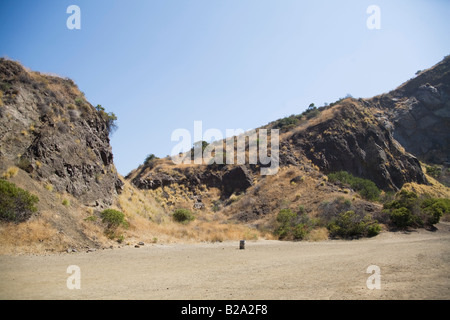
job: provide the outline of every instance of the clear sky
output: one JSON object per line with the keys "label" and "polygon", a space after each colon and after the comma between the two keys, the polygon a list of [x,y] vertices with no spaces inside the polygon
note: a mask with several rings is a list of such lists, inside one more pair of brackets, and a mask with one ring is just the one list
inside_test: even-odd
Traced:
{"label": "clear sky", "polygon": [[[111,137],[115,163],[120,173],[125,175],[144,161],[147,154],[153,153],[160,157],[168,155],[177,142],[171,142],[171,133],[180,127],[193,131],[194,120],[203,120],[203,129],[216,128],[225,133],[226,129],[251,129],[288,115],[302,113],[312,101],[318,106],[335,101],[349,93],[355,97],[370,97],[393,89],[413,76],[417,70],[433,66],[450,52],[450,0],[398,0],[310,1],[288,0],[42,0],[0,0],[0,55],[18,61],[32,70],[57,74],[73,79],[93,105],[100,104],[118,116],[118,130]],[[66,25],[68,5],[77,4],[81,10],[81,30],[69,30]],[[380,7],[380,29],[369,29],[365,23],[371,15],[365,11],[371,4]]]}

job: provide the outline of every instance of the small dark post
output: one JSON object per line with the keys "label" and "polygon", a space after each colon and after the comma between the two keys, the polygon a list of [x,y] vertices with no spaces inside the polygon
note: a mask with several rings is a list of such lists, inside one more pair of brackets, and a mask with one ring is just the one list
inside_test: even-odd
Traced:
{"label": "small dark post", "polygon": [[245,240],[240,240],[240,244],[239,249],[242,249],[240,250],[245,249]]}

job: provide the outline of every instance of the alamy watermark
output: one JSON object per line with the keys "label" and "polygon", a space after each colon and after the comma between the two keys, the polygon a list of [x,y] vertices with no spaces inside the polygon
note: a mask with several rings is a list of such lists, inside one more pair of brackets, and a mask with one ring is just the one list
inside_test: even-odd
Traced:
{"label": "alamy watermark", "polygon": [[77,30],[81,29],[81,10],[79,6],[75,5],[71,5],[67,8],[66,13],[68,14],[72,14],[67,18],[66,25],[69,30],[77,29]]}
{"label": "alamy watermark", "polygon": [[377,30],[381,29],[381,11],[379,6],[375,5],[371,5],[366,9],[366,13],[371,15],[367,18],[366,23],[366,25],[369,30],[372,30],[377,29]]}
{"label": "alamy watermark", "polygon": [[[253,129],[245,131],[241,129],[226,129],[225,136],[225,140],[223,133],[217,129],[209,129],[203,132],[202,121],[194,121],[194,131],[192,136],[190,131],[186,129],[177,129],[172,132],[171,139],[172,142],[176,141],[180,142],[173,147],[171,159],[176,164],[239,164],[237,165],[249,164],[260,165],[260,171],[261,175],[273,175],[277,173],[279,168],[279,129]],[[209,144],[201,143],[204,141],[214,141]]]}
{"label": "alamy watermark", "polygon": [[371,265],[366,269],[366,273],[370,273],[371,275],[367,278],[366,283],[367,288],[371,290],[376,289],[381,289],[381,271],[379,266],[375,265]]}
{"label": "alamy watermark", "polygon": [[79,266],[75,265],[71,265],[67,268],[66,272],[71,275],[67,278],[66,284],[67,288],[71,290],[76,289],[81,289],[81,270]]}

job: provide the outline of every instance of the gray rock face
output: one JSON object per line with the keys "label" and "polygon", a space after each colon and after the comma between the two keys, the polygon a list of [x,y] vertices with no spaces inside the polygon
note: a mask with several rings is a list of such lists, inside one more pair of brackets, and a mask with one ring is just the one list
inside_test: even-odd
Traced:
{"label": "gray rock face", "polygon": [[[175,174],[170,175],[163,172],[153,171],[145,174],[146,168],[142,167],[135,175],[135,177],[131,180],[132,184],[141,189],[149,189],[154,190],[161,187],[168,186],[174,183],[185,186],[191,190],[202,184],[222,190],[224,196],[228,196],[235,192],[240,192],[244,191],[253,184],[252,180],[252,176],[246,166],[230,166],[226,165],[217,167],[211,166],[202,166],[194,170],[184,170],[178,169]],[[204,204],[200,201],[196,201],[195,206],[199,208]]]}
{"label": "gray rock face", "polygon": [[0,84],[3,95],[2,115],[0,119],[0,143],[3,159],[13,162],[36,179],[51,184],[56,191],[69,193],[85,204],[96,202],[105,206],[111,204],[114,195],[123,188],[123,183],[118,177],[114,164],[107,123],[100,113],[86,101],[82,94],[71,80],[28,72],[17,63],[0,58]]}
{"label": "gray rock face", "polygon": [[369,100],[369,105],[375,105],[380,109],[384,111],[394,128],[393,134],[395,139],[399,141],[405,149],[427,163],[450,165],[450,136],[448,132],[450,125],[450,57],[446,57],[443,61],[389,93]]}
{"label": "gray rock face", "polygon": [[252,180],[248,171],[245,166],[237,166],[229,170],[223,175],[222,180],[224,191],[226,195],[230,195],[234,192],[240,192],[244,191],[252,185]]}
{"label": "gray rock face", "polygon": [[399,190],[405,182],[427,183],[426,179],[422,172],[419,161],[412,155],[403,151],[400,145],[393,137],[389,130],[374,116],[368,116],[368,111],[356,101],[345,103],[337,110],[332,118],[293,135],[292,139],[298,149],[302,149],[307,158],[311,159],[313,163],[325,172],[346,171],[356,176],[372,180],[380,188],[387,190]]}
{"label": "gray rock face", "polygon": [[395,128],[394,133],[394,137],[410,152],[416,155],[421,159],[427,162],[442,164],[450,162],[450,138],[448,134],[448,129],[450,126],[450,101],[446,92],[429,85],[425,85],[418,88],[413,97],[411,97],[403,103],[398,104],[399,111],[395,110],[392,114],[391,119]]}

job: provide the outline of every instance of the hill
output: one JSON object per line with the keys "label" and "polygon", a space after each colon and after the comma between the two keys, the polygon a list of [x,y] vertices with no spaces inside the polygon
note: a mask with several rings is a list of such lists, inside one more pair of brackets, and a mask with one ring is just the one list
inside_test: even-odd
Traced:
{"label": "hill", "polygon": [[[398,209],[411,215],[410,225],[431,227],[431,207],[442,215],[449,210],[443,203],[427,203],[424,199],[449,198],[450,192],[445,185],[448,181],[449,57],[391,92],[368,99],[346,98],[318,108],[312,105],[303,113],[277,120],[255,130],[256,142],[246,137],[245,164],[225,164],[204,161],[176,164],[169,158],[160,159],[151,157],[124,178],[119,176],[114,165],[109,136],[115,130],[117,118],[103,107],[91,105],[72,80],[28,70],[16,62],[0,58],[0,176],[11,191],[16,186],[39,198],[35,212],[20,221],[2,211],[0,226],[1,252],[50,252],[100,249],[144,242],[167,242],[216,241],[265,238],[324,240],[330,237],[350,237],[371,236],[394,227],[392,218]],[[271,144],[268,149],[273,163],[261,162],[261,154],[255,155],[263,147],[261,134],[263,129],[273,132],[279,130],[278,150]],[[213,150],[204,143],[199,151],[212,150],[213,156],[228,157],[221,148],[227,141],[217,141]],[[107,208],[124,215],[116,215],[117,223],[109,222],[104,213]],[[276,164],[276,174],[264,175],[261,169]],[[183,222],[176,221],[172,214],[176,209]],[[235,143],[233,159],[236,163],[238,147]],[[184,155],[189,159],[195,155],[194,149]],[[388,209],[388,203],[398,204],[400,208]],[[254,156],[259,161],[255,163],[248,161]],[[14,198],[9,203],[20,203]]]}
{"label": "hill", "polygon": [[[146,162],[125,177],[131,184],[150,193],[169,211],[181,207],[191,209],[203,215],[207,212],[221,212],[232,221],[244,222],[260,230],[275,232],[280,229],[280,211],[291,212],[296,225],[302,224],[314,232],[312,237],[328,238],[329,223],[335,220],[341,212],[354,211],[358,221],[365,219],[379,222],[384,229],[391,229],[389,215],[383,208],[383,204],[394,199],[401,189],[417,193],[419,198],[429,196],[449,198],[449,189],[443,184],[448,173],[446,158],[448,154],[448,113],[449,108],[448,83],[448,71],[450,60],[447,56],[442,62],[420,74],[391,92],[369,99],[343,98],[329,105],[317,108],[313,104],[303,113],[274,121],[256,130],[280,130],[279,155],[279,172],[274,176],[265,176],[260,174],[261,163],[250,164],[250,139],[246,141],[246,165],[195,163],[193,151],[185,155],[192,162],[176,165],[170,158],[156,159]],[[410,115],[420,111],[425,118],[417,117],[413,130],[405,134],[403,130]],[[352,185],[335,179],[328,179],[337,172],[345,172],[350,174],[356,182]],[[419,153],[416,148],[432,140],[428,148]],[[227,141],[217,142],[216,152],[223,152],[222,147]],[[414,100],[408,113],[401,111]],[[376,192],[376,197],[366,197],[371,192]],[[354,188],[359,183],[364,191]]]}

